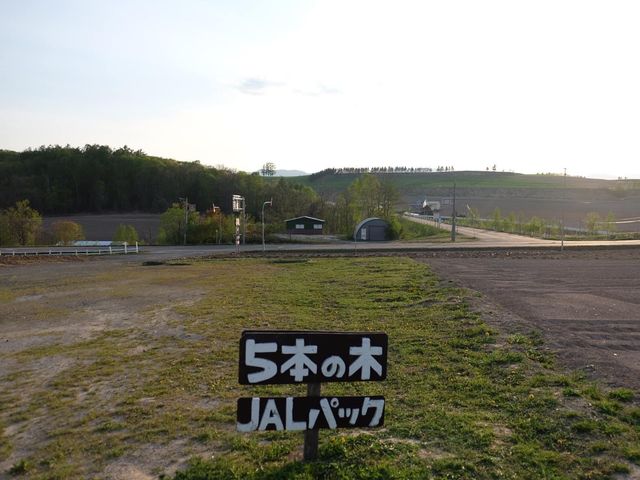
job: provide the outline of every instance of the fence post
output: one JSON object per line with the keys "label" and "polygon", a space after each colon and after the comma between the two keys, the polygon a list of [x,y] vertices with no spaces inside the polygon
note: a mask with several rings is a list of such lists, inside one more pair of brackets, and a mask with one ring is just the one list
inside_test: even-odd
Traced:
{"label": "fence post", "polygon": [[137,241],[135,242],[136,244],[136,253],[139,253],[139,245]]}
{"label": "fence post", "polygon": [[109,247],[109,254],[112,254],[113,253],[111,244]]}
{"label": "fence post", "polygon": [[124,245],[124,253],[127,254],[128,252],[127,247],[127,243],[125,240]]}

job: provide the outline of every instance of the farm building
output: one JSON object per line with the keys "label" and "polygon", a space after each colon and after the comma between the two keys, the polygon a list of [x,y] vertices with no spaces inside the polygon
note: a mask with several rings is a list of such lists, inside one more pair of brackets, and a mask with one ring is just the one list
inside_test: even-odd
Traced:
{"label": "farm building", "polygon": [[357,225],[354,231],[354,237],[356,241],[382,241],[387,240],[387,229],[389,228],[389,224],[384,220],[376,217],[372,217],[364,220]]}
{"label": "farm building", "polygon": [[319,235],[323,234],[323,229],[325,220],[320,219],[308,216],[302,216],[286,220],[285,219],[287,233],[290,234]]}

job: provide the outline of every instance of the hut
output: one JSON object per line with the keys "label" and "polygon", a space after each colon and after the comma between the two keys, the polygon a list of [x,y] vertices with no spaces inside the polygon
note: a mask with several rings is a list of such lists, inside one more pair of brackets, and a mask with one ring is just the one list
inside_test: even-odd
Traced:
{"label": "hut", "polygon": [[360,222],[356,227],[354,231],[354,239],[357,241],[383,241],[388,239],[387,231],[389,227],[389,223],[381,218],[371,217]]}
{"label": "hut", "polygon": [[287,234],[319,235],[323,234],[323,229],[325,220],[307,216],[301,216],[286,220],[285,219]]}

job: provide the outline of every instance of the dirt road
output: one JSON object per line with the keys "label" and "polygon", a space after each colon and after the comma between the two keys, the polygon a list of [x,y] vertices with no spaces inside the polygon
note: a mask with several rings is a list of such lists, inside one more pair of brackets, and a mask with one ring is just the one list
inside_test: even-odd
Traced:
{"label": "dirt road", "polygon": [[491,313],[492,321],[505,330],[521,328],[538,329],[568,367],[580,369],[612,385],[632,387],[640,391],[640,263],[640,251],[635,250],[600,252],[576,252],[563,256],[559,254],[538,254],[533,258],[506,252],[482,255],[461,253],[427,260],[438,274],[484,294],[489,301],[497,303],[501,308]]}

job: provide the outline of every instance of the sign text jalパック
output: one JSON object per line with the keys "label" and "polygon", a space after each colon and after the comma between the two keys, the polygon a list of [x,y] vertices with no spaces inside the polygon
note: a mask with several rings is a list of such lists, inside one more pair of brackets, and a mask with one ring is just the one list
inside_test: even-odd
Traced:
{"label": "sign text jal\u30d1\u30c3\u30af", "polygon": [[239,384],[281,384],[366,381],[380,381],[386,378],[388,337],[385,333],[319,332],[297,331],[244,331],[240,341]]}
{"label": "sign text jal\u30d1\u30c3\u30af", "polygon": [[364,428],[379,427],[384,424],[384,413],[385,399],[379,395],[368,397],[320,397],[240,398],[237,402],[237,430],[241,432],[272,430],[281,430],[296,431],[320,429],[351,428]]}

